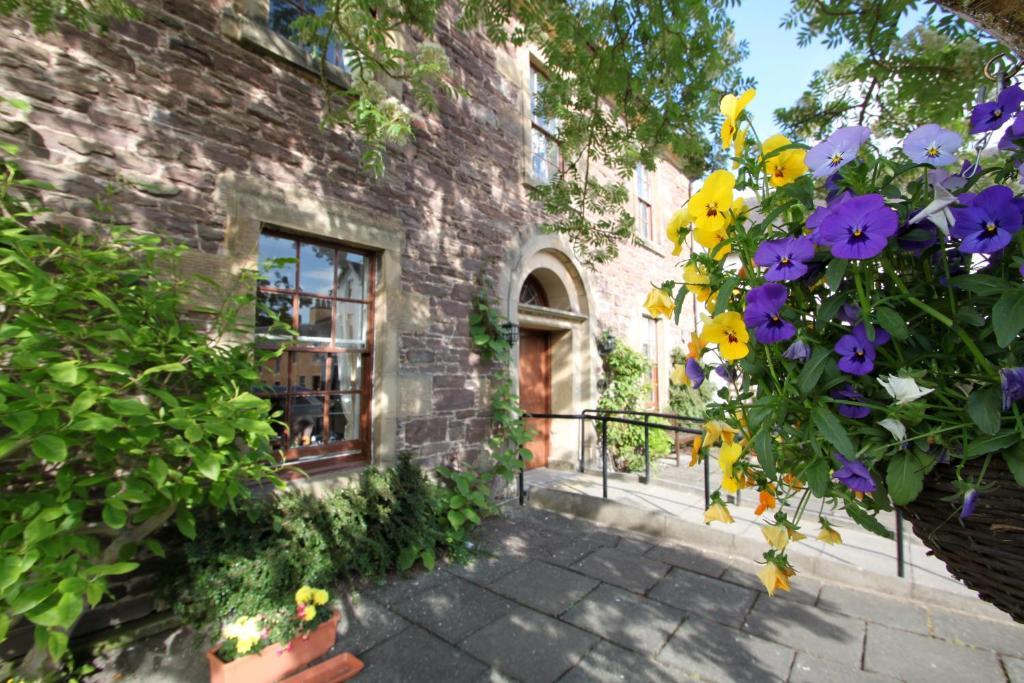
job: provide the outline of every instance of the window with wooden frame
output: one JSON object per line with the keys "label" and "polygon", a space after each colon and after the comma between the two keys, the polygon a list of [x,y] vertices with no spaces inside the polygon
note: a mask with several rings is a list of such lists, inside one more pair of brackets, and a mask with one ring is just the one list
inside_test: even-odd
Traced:
{"label": "window with wooden frame", "polygon": [[636,165],[636,190],[638,201],[637,226],[638,235],[643,239],[650,241],[654,241],[653,218],[653,213],[650,186],[650,178],[649,171],[641,164]]}
{"label": "window with wooden frame", "polygon": [[649,378],[650,392],[647,407],[653,410],[659,410],[659,345],[658,338],[659,328],[657,319],[649,318],[645,316],[644,320],[646,324],[646,334],[643,345],[643,352],[650,364],[650,373]]}
{"label": "window with wooden frame", "polygon": [[[369,406],[372,378],[375,259],[372,254],[333,244],[317,242],[265,227],[259,239],[260,276],[255,331],[258,343],[267,346],[288,345],[281,356],[262,368],[259,393],[270,398],[276,410],[282,411],[284,424],[277,438],[288,459],[314,469],[368,459],[370,438]],[[274,327],[279,320],[297,332],[294,338],[284,336]]]}
{"label": "window with wooden frame", "polygon": [[322,44],[314,45],[303,44],[293,27],[293,22],[301,16],[310,15],[321,16],[325,10],[325,2],[313,0],[268,0],[267,13],[267,23],[270,29],[303,48],[315,61],[323,57],[327,63],[348,72],[349,68],[346,62],[344,49],[338,41],[334,40],[329,41],[325,48]]}
{"label": "window with wooden frame", "polygon": [[554,179],[562,170],[562,162],[558,140],[558,121],[538,113],[540,98],[547,80],[543,73],[531,63],[529,77],[531,128],[531,174],[534,181],[545,184]]}

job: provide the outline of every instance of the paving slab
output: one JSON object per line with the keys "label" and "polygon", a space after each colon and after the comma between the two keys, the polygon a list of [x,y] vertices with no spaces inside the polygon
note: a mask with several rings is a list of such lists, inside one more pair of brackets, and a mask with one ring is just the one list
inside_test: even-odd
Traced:
{"label": "paving slab", "polygon": [[753,590],[679,568],[674,568],[647,593],[649,597],[679,609],[688,615],[705,618],[736,628],[742,626],[747,614],[757,597],[757,593]]}
{"label": "paving slab", "polygon": [[518,603],[553,616],[561,614],[581,600],[599,585],[598,581],[587,576],[539,561],[532,561],[489,586],[492,590]]}
{"label": "paving slab", "polygon": [[653,544],[648,542],[633,538],[621,538],[616,547],[615,548],[638,555],[642,555],[653,548]]}
{"label": "paving slab", "polygon": [[744,626],[744,630],[765,639],[780,643],[831,661],[853,667],[860,667],[865,628],[865,621],[795,602],[768,598],[760,599],[751,611]]}
{"label": "paving slab", "polygon": [[1008,621],[1002,622],[981,618],[977,618],[948,610],[932,609],[932,621],[935,635],[954,642],[1018,657],[1024,657],[1024,626]]}
{"label": "paving slab", "polygon": [[737,683],[768,683],[786,680],[795,652],[790,648],[707,620],[696,618],[687,618],[655,659],[660,663],[706,681]]}
{"label": "paving slab", "polygon": [[835,612],[926,635],[930,635],[927,610],[919,605],[875,593],[867,592],[836,585],[824,585],[821,590],[817,606]]}
{"label": "paving slab", "polygon": [[562,537],[531,549],[528,553],[531,558],[569,568],[591,553],[600,548],[609,546],[603,539],[589,536],[580,537]]}
{"label": "paving slab", "polygon": [[362,588],[360,594],[384,606],[389,607],[414,595],[419,595],[429,592],[435,587],[444,583],[451,578],[447,572],[436,569],[430,572],[424,571],[404,576],[393,576]]}
{"label": "paving slab", "polygon": [[511,613],[471,635],[461,645],[462,649],[495,668],[503,674],[519,680],[540,683],[556,680],[567,671],[580,662],[598,641],[597,637],[582,630],[532,610],[521,609]]}
{"label": "paving slab", "polygon": [[668,572],[670,566],[652,559],[628,553],[618,549],[604,547],[595,551],[576,564],[574,568],[581,572],[600,580],[639,593],[644,593]]}
{"label": "paving slab", "polygon": [[671,669],[618,646],[602,641],[576,666],[560,679],[559,683],[674,683],[696,679],[682,672]]}
{"label": "paving slab", "polygon": [[[790,580],[791,591],[777,591],[772,600],[792,601],[810,605],[816,604],[822,584],[820,580],[799,573]],[[768,597],[762,584],[756,573],[761,568],[752,562],[740,561],[737,566],[730,567],[723,573],[721,578],[725,581],[746,587],[755,591],[766,598]]]}
{"label": "paving slab", "polygon": [[102,683],[204,683],[209,680],[209,668],[205,655],[206,644],[198,641],[189,629],[178,629],[171,632],[150,637],[131,644],[119,651],[101,654],[92,664],[99,670],[89,677],[90,682]]}
{"label": "paving slab", "polygon": [[696,549],[681,546],[656,545],[645,553],[647,557],[684,569],[716,578],[721,577],[729,566],[727,559],[711,556]]}
{"label": "paving slab", "polygon": [[468,580],[481,585],[488,585],[526,564],[529,560],[526,556],[508,553],[499,554],[481,550],[477,555],[464,565],[445,565],[444,570],[448,573]]}
{"label": "paving slab", "polygon": [[346,651],[359,655],[400,632],[409,626],[409,622],[374,600],[366,597],[358,596],[343,601],[340,607],[341,617],[338,623],[336,644],[334,648],[336,654]]}
{"label": "paving slab", "polygon": [[896,676],[910,683],[999,683],[1005,681],[1003,670],[994,653],[961,646],[949,642],[875,624],[868,623],[864,657],[864,670]]}
{"label": "paving slab", "polygon": [[683,612],[672,607],[614,586],[602,585],[562,616],[562,620],[596,634],[616,644],[647,655],[656,655],[683,619]]}
{"label": "paving slab", "polygon": [[394,683],[398,681],[424,680],[441,681],[448,683],[479,681],[488,668],[481,662],[445,642],[423,629],[413,626],[370,650],[361,657],[365,664],[364,670],[358,677],[359,683]]}
{"label": "paving slab", "polygon": [[457,577],[450,577],[447,581],[435,586],[428,592],[418,595],[411,595],[407,599],[391,606],[397,613],[451,643],[457,643],[474,631],[485,626],[511,611],[515,607],[512,603],[472,583]]}
{"label": "paving slab", "polygon": [[800,652],[798,652],[790,673],[788,683],[898,683],[899,679],[884,675],[844,666]]}
{"label": "paving slab", "polygon": [[1024,659],[1003,656],[1002,661],[1009,683],[1024,683]]}

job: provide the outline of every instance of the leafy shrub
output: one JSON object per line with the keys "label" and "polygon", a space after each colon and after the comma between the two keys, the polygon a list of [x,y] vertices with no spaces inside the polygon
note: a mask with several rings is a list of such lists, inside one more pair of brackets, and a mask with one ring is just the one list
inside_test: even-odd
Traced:
{"label": "leafy shrub", "polygon": [[[379,577],[396,569],[411,567],[418,558],[431,569],[440,550],[459,557],[463,548],[449,544],[449,523],[441,512],[446,510],[441,493],[406,454],[401,455],[398,465],[383,472],[368,467],[356,486],[334,488],[321,497],[293,490],[249,503],[236,511],[202,516],[196,540],[187,545],[177,571],[169,572],[165,592],[173,598],[176,615],[202,632],[217,634],[222,624],[243,616],[278,614],[283,606],[294,610],[294,594],[299,585],[334,587],[343,581]],[[289,640],[295,624],[286,620],[274,636],[275,643]]]}
{"label": "leafy shrub", "polygon": [[[671,411],[678,415],[703,419],[707,416],[707,404],[711,403],[714,390],[714,385],[706,379],[699,389],[694,389],[690,386],[670,384],[669,393],[669,402]],[[686,361],[686,351],[679,346],[672,351],[672,365],[684,365]]]}

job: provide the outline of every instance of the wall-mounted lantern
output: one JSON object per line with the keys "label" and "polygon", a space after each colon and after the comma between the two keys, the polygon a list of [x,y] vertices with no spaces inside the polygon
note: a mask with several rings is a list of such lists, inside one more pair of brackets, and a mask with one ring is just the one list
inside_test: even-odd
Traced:
{"label": "wall-mounted lantern", "polygon": [[515,345],[519,341],[520,329],[518,325],[512,322],[506,322],[501,325],[501,331],[503,339],[511,345]]}

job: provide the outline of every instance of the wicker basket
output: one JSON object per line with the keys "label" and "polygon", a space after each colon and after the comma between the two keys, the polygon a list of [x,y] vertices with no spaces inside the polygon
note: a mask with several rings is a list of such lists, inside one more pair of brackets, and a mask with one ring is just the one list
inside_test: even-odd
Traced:
{"label": "wicker basket", "polygon": [[[959,496],[952,502],[943,499],[956,494],[953,465],[938,465],[926,479],[924,488],[916,500],[904,507],[905,518],[912,523],[914,532],[937,558],[943,561],[951,574],[979,593],[980,597],[1011,615],[1016,621],[1024,623],[1024,489],[1016,483],[1002,458],[992,457],[983,482],[996,484],[995,488],[982,494],[972,515],[966,520],[959,520]],[[979,458],[965,464],[962,475],[966,479],[978,476],[985,458]]]}

